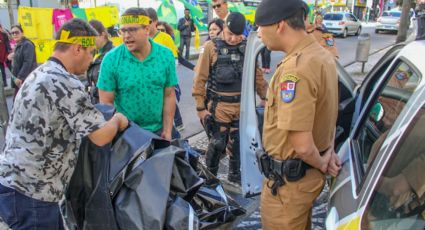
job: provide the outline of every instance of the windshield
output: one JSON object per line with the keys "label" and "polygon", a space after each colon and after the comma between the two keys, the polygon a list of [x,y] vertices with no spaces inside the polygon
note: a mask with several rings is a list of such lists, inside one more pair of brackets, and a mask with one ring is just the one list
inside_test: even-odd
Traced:
{"label": "windshield", "polygon": [[338,21],[342,20],[343,16],[342,14],[327,14],[324,16],[324,20]]}
{"label": "windshield", "polygon": [[383,13],[382,16],[386,16],[389,17],[387,16],[392,17],[399,17],[401,16],[401,12],[389,12],[387,11]]}

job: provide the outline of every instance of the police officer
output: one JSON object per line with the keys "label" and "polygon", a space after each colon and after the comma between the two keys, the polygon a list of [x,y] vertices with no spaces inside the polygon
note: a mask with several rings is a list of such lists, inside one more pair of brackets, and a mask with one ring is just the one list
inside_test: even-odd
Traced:
{"label": "police officer", "polygon": [[[206,163],[209,170],[216,176],[219,165],[220,157],[225,150],[227,144],[227,149],[230,156],[228,180],[232,182],[240,183],[240,163],[239,140],[239,132],[240,100],[242,80],[242,73],[244,58],[244,54],[246,43],[242,34],[245,27],[245,19],[243,15],[239,13],[234,12],[229,14],[220,37],[216,38],[205,43],[204,47],[200,54],[198,62],[195,68],[194,84],[192,94],[195,100],[199,118],[203,124],[207,129],[210,139],[206,155]],[[256,68],[256,75],[257,93],[263,101],[266,95],[267,87],[267,83],[264,79],[260,69]]]}
{"label": "police officer", "polygon": [[263,0],[258,7],[256,13],[256,23],[259,27],[258,34],[269,50],[276,51],[284,51],[286,55],[276,71],[270,83],[267,98],[263,134],[263,144],[265,152],[260,159],[268,159],[267,164],[263,164],[263,160],[259,162],[266,177],[261,196],[261,216],[264,229],[310,229],[310,219],[313,202],[320,193],[325,183],[325,172],[335,176],[340,168],[338,157],[333,150],[333,146],[338,107],[338,82],[335,61],[332,55],[317,43],[314,37],[306,32],[304,23],[305,11],[301,0]]}
{"label": "police officer", "polygon": [[332,34],[326,28],[323,24],[323,19],[321,15],[318,15],[315,19],[315,23],[311,24],[308,19],[309,8],[307,4],[303,0],[303,6],[306,12],[305,19],[305,23],[306,29],[309,34],[313,34],[315,38],[319,43],[322,46],[327,50],[332,53],[334,57],[338,58],[338,51],[337,49],[335,40]]}

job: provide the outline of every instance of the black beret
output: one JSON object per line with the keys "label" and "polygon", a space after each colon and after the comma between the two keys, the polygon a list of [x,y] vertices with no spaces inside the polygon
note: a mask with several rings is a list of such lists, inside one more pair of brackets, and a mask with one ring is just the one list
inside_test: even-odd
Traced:
{"label": "black beret", "polygon": [[238,12],[231,12],[228,16],[226,20],[226,24],[230,31],[234,34],[239,35],[243,34],[243,33],[245,29],[245,25],[246,23],[244,15]]}
{"label": "black beret", "polygon": [[259,26],[265,26],[274,24],[286,19],[290,17],[296,13],[300,8],[303,8],[302,0],[262,0],[258,6],[256,12],[255,19],[255,23]]}

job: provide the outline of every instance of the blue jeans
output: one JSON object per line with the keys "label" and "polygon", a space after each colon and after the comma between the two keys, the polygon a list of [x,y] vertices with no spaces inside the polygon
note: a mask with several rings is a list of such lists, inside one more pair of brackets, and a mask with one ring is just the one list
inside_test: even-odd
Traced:
{"label": "blue jeans", "polygon": [[59,208],[59,204],[55,202],[48,202],[40,201],[24,195],[11,188],[6,187],[0,184],[0,216],[4,222],[9,225],[11,229],[26,229],[24,230],[39,229],[60,230],[64,229],[62,218]]}

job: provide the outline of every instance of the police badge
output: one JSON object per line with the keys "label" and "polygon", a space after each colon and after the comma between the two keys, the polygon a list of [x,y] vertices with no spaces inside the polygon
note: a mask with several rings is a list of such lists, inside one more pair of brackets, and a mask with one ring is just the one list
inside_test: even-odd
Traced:
{"label": "police badge", "polygon": [[299,80],[300,79],[293,75],[286,75],[282,77],[280,83],[280,89],[281,99],[283,102],[288,103],[292,102],[295,97],[296,88],[296,84]]}

